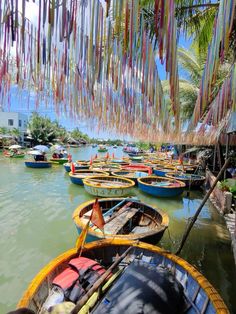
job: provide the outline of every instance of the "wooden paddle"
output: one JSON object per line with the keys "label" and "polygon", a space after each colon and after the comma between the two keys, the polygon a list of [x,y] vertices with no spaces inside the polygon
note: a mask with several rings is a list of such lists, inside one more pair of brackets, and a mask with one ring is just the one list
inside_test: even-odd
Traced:
{"label": "wooden paddle", "polygon": [[88,291],[78,302],[70,314],[77,314],[79,311],[84,305],[92,295],[104,282],[111,273],[114,268],[123,260],[134,247],[132,246],[130,246],[107,270],[104,274],[100,276],[100,277],[93,285]]}

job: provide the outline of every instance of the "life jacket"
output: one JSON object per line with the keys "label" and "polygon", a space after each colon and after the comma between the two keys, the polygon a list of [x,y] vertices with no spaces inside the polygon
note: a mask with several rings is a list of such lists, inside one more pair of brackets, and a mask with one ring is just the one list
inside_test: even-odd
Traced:
{"label": "life jacket", "polygon": [[79,298],[85,294],[106,270],[97,262],[88,258],[84,257],[80,257],[70,260],[65,270],[55,277],[53,281],[53,285],[61,288],[64,294],[65,299],[73,302],[77,302]]}

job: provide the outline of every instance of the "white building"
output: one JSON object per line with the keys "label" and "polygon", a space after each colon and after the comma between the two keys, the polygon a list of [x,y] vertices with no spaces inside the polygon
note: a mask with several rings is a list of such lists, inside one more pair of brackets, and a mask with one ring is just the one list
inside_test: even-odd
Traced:
{"label": "white building", "polygon": [[17,129],[20,131],[20,135],[21,141],[22,143],[24,140],[24,134],[26,133],[27,129],[28,118],[27,115],[21,113],[13,112],[8,112],[0,111],[0,127],[4,127],[10,130]]}

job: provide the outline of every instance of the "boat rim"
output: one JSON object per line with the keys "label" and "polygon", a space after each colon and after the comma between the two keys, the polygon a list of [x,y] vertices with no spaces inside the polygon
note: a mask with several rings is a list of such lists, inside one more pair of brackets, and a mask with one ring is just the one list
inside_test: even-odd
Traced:
{"label": "boat rim", "polygon": [[[206,278],[193,266],[183,259],[159,247],[149,244],[138,241],[133,241],[122,239],[117,239],[105,239],[92,242],[85,244],[83,248],[83,252],[85,252],[96,248],[110,246],[108,245],[125,246],[133,246],[138,248],[145,249],[150,251],[161,255],[167,258],[180,266],[186,270],[193,278],[205,292],[208,297],[212,303],[214,307],[218,313],[229,313],[229,312],[223,300],[219,294],[216,290]],[[77,239],[75,248],[70,249],[56,257],[43,267],[33,279],[24,293],[17,305],[17,308],[27,307],[29,304],[29,299],[31,299],[36,292],[38,288],[49,274],[57,267],[62,263],[67,261],[78,253],[77,247],[78,237]]]}
{"label": "boat rim", "polygon": [[[135,186],[135,182],[132,180],[126,178],[122,178],[117,176],[111,176],[107,175],[102,177],[103,179],[106,178],[113,178],[125,181],[128,181],[129,185],[130,186],[116,186],[116,185],[105,187],[101,186],[97,186],[94,184],[87,182],[87,181],[91,179],[97,178],[100,176],[92,176],[83,180],[84,184],[87,186],[105,189],[125,189],[130,188]],[[109,180],[108,181],[109,183]]]}
{"label": "boat rim", "polygon": [[74,175],[70,170],[69,175],[70,177],[74,177],[77,178],[79,177],[75,175],[78,174],[88,173],[86,172],[91,171],[91,173],[93,172],[97,172],[99,176],[100,175],[109,176],[109,173],[105,171],[99,170],[93,170],[95,171],[88,169],[83,169],[79,170],[75,170],[75,171]]}
{"label": "boat rim", "polygon": [[[198,175],[194,174],[187,174],[186,178],[181,178],[181,179],[179,178],[178,180],[188,181],[189,180],[204,180],[206,179],[205,176]],[[170,173],[166,174],[167,179],[168,178],[175,179],[175,176],[180,176],[181,174],[177,174],[178,173],[172,172],[168,172]],[[183,176],[186,174],[182,174],[183,175]],[[188,177],[189,175],[189,179]]]}
{"label": "boat rim", "polygon": [[[175,189],[179,188],[183,188],[187,185],[185,183],[179,180],[157,176],[148,176],[146,177],[142,177],[138,178],[138,183],[140,183],[147,186],[151,187],[164,188]],[[148,179],[146,178],[156,179],[157,179],[157,178],[162,180],[178,182],[181,185],[179,186],[155,186],[148,183],[142,182],[143,179]]]}
{"label": "boat rim", "polygon": [[[73,213],[72,218],[74,222],[81,230],[85,227],[86,223],[81,222],[80,212],[86,207],[93,204],[95,200],[91,200],[85,202],[81,204],[75,209]],[[141,204],[151,208],[156,211],[161,215],[162,219],[160,226],[162,227],[159,231],[159,232],[163,231],[168,227],[169,223],[169,216],[162,210],[154,206],[140,202]],[[121,234],[123,235],[115,234],[105,234],[107,239],[108,238],[112,238],[116,237],[120,239],[121,238],[131,238],[135,236],[133,233],[132,235],[126,234],[127,235]],[[119,198],[99,198],[98,201],[111,201],[115,200],[120,201],[127,199],[128,202],[130,198],[121,197]],[[157,232],[153,229],[153,233],[147,232],[141,233],[138,235],[142,236],[150,234],[150,235]],[[98,233],[90,228],[89,227],[89,231],[91,234],[96,236]],[[139,202],[138,200],[135,202]],[[131,197],[130,202],[132,199]]]}

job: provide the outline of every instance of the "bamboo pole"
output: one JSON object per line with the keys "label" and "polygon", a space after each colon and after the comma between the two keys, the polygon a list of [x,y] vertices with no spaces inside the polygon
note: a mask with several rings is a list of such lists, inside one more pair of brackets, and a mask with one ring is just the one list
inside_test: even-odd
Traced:
{"label": "bamboo pole", "polygon": [[180,254],[181,251],[185,243],[192,228],[200,213],[204,205],[208,199],[210,195],[214,189],[217,183],[221,177],[228,165],[230,160],[230,158],[228,158],[225,162],[225,163],[221,169],[212,186],[205,196],[195,214],[191,219],[190,223],[185,233],[184,234],[182,239],[180,245],[175,254],[177,255]]}
{"label": "bamboo pole", "polygon": [[111,265],[101,277],[97,280],[89,290],[78,302],[70,314],[77,314],[79,311],[92,295],[104,282],[110,274],[113,269],[121,262],[134,247],[132,246],[130,246],[115,262]]}

